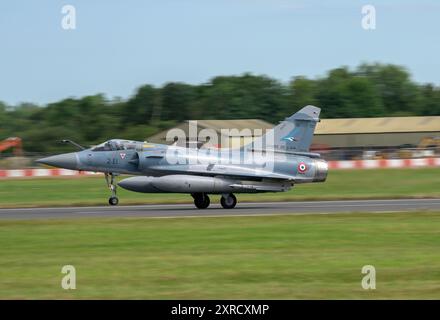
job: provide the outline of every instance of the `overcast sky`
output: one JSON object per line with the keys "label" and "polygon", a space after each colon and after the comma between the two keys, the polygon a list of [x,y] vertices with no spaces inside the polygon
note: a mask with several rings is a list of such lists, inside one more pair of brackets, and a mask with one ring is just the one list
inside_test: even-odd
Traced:
{"label": "overcast sky", "polygon": [[[202,83],[217,75],[228,75],[249,72],[268,75],[284,82],[297,75],[315,77],[324,75],[328,70],[342,65],[355,66],[362,62],[378,62],[399,64],[408,67],[416,81],[440,83],[440,40],[440,1],[364,1],[344,0],[336,1],[248,0],[164,0],[149,1],[73,0],[68,1],[42,0],[37,1],[5,0],[0,2],[0,100],[12,105],[24,101],[44,104],[72,96],[77,97],[104,92],[109,98],[117,96],[128,98],[141,84],[150,83],[158,86],[170,81],[182,81],[194,84]],[[370,3],[376,7],[376,30],[365,31],[361,25],[361,7]],[[61,26],[63,15],[60,10],[66,3],[76,7],[76,30],[64,30]]]}

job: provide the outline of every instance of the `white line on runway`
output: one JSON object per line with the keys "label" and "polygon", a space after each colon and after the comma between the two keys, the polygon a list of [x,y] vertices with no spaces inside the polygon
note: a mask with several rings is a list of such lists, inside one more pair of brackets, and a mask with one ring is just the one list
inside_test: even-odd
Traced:
{"label": "white line on runway", "polygon": [[[406,199],[381,199],[343,200],[332,200],[300,201],[290,201],[286,202],[282,201],[278,202],[243,202],[239,204],[242,207],[246,207],[262,205],[283,205],[281,206],[294,205],[295,207],[302,206],[306,206],[310,204],[314,207],[320,206],[317,204],[335,204],[342,203],[338,206],[364,206],[391,205],[386,202],[418,202],[422,201],[428,204],[439,204],[440,199],[420,198],[413,199],[411,198]],[[134,205],[117,206],[113,207],[107,206],[85,206],[63,207],[43,207],[21,208],[0,208],[0,211],[13,211],[17,210],[24,211],[31,211],[36,209],[45,210],[88,209],[102,209],[104,208],[112,210],[120,210],[125,208],[129,209],[132,208],[146,208],[181,207],[194,207],[193,204],[182,203],[184,204],[156,204]],[[349,204],[352,203],[359,203],[357,204]],[[370,202],[376,202],[376,204]]]}
{"label": "white line on runway", "polygon": [[[411,213],[411,211],[388,211],[378,210],[380,211],[358,212],[292,212],[255,214],[232,214],[234,213],[218,215],[217,214],[201,215],[162,216],[143,216],[145,215],[134,216],[132,215],[123,217],[119,216],[109,216],[103,218],[131,218],[154,219],[165,219],[198,218],[211,218],[234,217],[260,217],[283,216],[294,216],[317,215],[335,215],[339,214],[343,215],[356,214],[384,214],[407,213]],[[80,212],[85,213],[90,214],[90,212]]]}

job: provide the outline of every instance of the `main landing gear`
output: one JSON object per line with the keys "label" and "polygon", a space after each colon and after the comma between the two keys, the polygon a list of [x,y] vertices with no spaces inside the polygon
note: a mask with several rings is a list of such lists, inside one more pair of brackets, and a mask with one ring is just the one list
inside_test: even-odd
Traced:
{"label": "main landing gear", "polygon": [[194,202],[195,206],[199,209],[206,209],[210,204],[210,199],[208,195],[204,193],[196,193],[191,195],[194,199]]}
{"label": "main landing gear", "polygon": [[221,204],[223,208],[227,209],[231,209],[235,207],[237,203],[237,200],[235,196],[231,193],[230,194],[222,195],[221,200]]}
{"label": "main landing gear", "polygon": [[[200,209],[207,209],[210,204],[210,200],[209,196],[205,193],[193,193],[195,194],[191,194],[194,199],[194,203],[197,208]],[[235,196],[231,193],[227,194],[223,194],[220,201],[223,208],[227,209],[231,209],[235,207],[237,203],[237,200]]]}
{"label": "main landing gear", "polygon": [[112,173],[105,173],[105,177],[108,187],[111,191],[111,196],[108,201],[110,205],[114,206],[118,204],[119,202],[119,201],[116,195],[116,191],[117,187],[114,183],[114,179],[115,175]]}

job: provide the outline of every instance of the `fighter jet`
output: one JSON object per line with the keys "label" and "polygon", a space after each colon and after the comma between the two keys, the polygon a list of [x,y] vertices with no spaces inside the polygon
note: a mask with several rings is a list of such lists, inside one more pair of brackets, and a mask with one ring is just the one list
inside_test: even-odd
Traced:
{"label": "fighter jet", "polygon": [[[199,148],[149,143],[145,141],[134,141],[119,139],[112,139],[93,147],[87,149],[69,140],[63,140],[77,146],[81,151],[51,156],[36,161],[51,166],[73,170],[103,172],[111,194],[108,201],[110,205],[117,205],[119,201],[117,195],[117,185],[130,191],[145,193],[184,193],[192,195],[196,208],[205,209],[210,205],[210,195],[220,195],[222,208],[229,209],[236,207],[237,200],[234,193],[284,192],[291,189],[295,184],[317,182],[325,182],[328,171],[327,162],[309,150],[321,109],[314,106],[307,106],[285,119],[272,129],[247,144],[235,149],[229,148]],[[116,186],[115,177],[121,174],[126,174],[135,176],[122,179]]]}

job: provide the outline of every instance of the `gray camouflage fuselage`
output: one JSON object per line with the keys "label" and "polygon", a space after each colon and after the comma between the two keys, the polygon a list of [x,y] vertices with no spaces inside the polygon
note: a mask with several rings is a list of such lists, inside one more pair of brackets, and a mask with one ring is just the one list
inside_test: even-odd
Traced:
{"label": "gray camouflage fuselage", "polygon": [[42,159],[38,162],[58,167],[75,170],[102,172],[113,177],[119,174],[135,175],[119,182],[119,186],[132,191],[149,193],[166,192],[192,194],[196,199],[200,193],[202,201],[205,194],[226,194],[238,193],[277,192],[289,190],[296,183],[322,182],[326,180],[328,168],[326,161],[320,159],[318,154],[310,153],[309,149],[316,124],[319,120],[320,109],[313,106],[307,106],[283,121],[269,133],[238,149],[185,148],[145,142],[114,139],[92,148],[73,153],[63,154]]}

